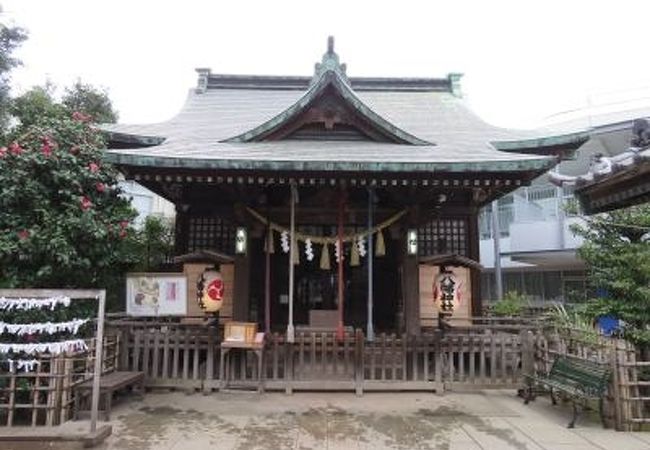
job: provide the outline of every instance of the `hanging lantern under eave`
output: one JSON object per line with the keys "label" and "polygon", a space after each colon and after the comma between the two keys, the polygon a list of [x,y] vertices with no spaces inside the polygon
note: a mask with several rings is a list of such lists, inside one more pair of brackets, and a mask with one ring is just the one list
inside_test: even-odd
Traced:
{"label": "hanging lantern under eave", "polygon": [[197,285],[197,299],[200,307],[207,313],[216,313],[222,308],[225,288],[222,276],[220,272],[214,269],[206,269],[199,278]]}

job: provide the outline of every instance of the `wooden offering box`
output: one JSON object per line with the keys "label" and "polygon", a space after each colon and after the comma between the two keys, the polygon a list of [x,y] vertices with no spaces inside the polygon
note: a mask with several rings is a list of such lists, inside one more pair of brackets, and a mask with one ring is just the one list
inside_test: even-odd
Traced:
{"label": "wooden offering box", "polygon": [[237,342],[249,344],[254,343],[257,332],[257,323],[249,322],[237,322],[231,321],[225,323],[224,334],[224,342]]}

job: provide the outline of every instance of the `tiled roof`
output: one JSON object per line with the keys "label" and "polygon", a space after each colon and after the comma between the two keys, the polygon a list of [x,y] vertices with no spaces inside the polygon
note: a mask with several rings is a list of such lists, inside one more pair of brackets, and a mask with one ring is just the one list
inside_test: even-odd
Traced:
{"label": "tiled roof", "polygon": [[[640,203],[650,201],[650,125],[646,119],[637,119],[631,127],[633,134],[631,146],[624,151],[613,156],[597,155],[590,168],[586,173],[576,176],[570,176],[554,173],[550,174],[550,181],[558,185],[567,183],[575,185],[575,193],[586,213],[590,214],[607,211]],[[621,124],[604,125],[598,129],[593,131],[597,134],[603,134],[617,129]]]}
{"label": "tiled roof", "polygon": [[[487,124],[471,111],[456,90],[459,76],[453,74],[444,79],[344,78],[355,99],[367,110],[365,117],[375,117],[382,123],[386,123],[421,145],[349,141],[298,141],[282,140],[258,142],[232,142],[238,137],[278,118],[305,96],[301,88],[308,77],[277,77],[212,75],[205,69],[200,69],[199,89],[192,89],[180,113],[168,121],[154,124],[136,125],[117,124],[104,126],[111,140],[120,143],[119,148],[111,149],[109,158],[118,164],[196,168],[227,168],[321,170],[448,171],[497,171],[526,170],[543,171],[555,165],[555,157],[529,154],[559,146],[576,148],[589,138],[584,132],[555,136],[548,130],[525,131],[500,128]],[[345,77],[345,66],[337,67],[338,76]]]}

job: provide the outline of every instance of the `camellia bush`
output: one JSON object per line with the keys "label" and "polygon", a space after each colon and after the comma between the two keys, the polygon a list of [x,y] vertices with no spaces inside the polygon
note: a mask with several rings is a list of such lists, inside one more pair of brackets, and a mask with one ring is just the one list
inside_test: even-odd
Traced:
{"label": "camellia bush", "polygon": [[105,143],[102,134],[88,124],[89,117],[81,113],[46,118],[38,123],[16,132],[0,150],[0,287],[102,287],[116,274],[123,273],[132,262],[126,249],[131,230],[130,225],[135,213],[128,200],[122,196],[117,184],[118,172],[104,158]]}

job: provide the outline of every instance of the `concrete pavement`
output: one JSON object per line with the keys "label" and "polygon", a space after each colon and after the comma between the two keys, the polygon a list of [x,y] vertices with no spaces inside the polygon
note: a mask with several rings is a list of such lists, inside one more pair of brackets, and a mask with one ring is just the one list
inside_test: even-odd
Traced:
{"label": "concrete pavement", "polygon": [[603,429],[594,414],[582,417],[575,429],[566,429],[571,413],[568,406],[553,407],[548,399],[541,397],[526,407],[513,391],[484,391],[470,394],[446,393],[442,396],[424,393],[368,393],[361,397],[346,393],[299,393],[289,396],[279,393],[254,394],[246,393],[214,394],[210,395],[174,393],[150,393],[142,400],[123,399],[114,409],[113,434],[99,448],[103,450],[190,450],[217,449],[230,450],[333,449],[360,450],[405,449],[468,449],[559,449],[608,449],[625,450],[650,449],[650,433],[624,433]]}

